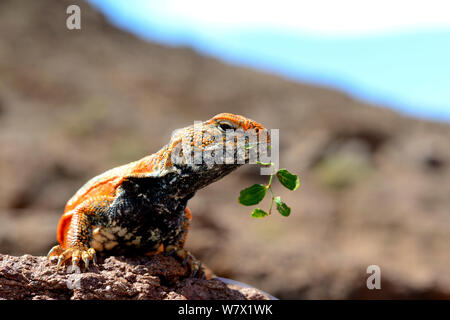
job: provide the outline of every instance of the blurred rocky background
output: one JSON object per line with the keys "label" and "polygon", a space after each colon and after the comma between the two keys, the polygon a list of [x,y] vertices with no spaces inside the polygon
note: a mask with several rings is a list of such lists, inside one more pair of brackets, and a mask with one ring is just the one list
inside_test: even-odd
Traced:
{"label": "blurred rocky background", "polygon": [[[169,47],[147,42],[114,27],[99,13],[83,2],[48,0],[1,0],[0,9],[0,253],[19,255],[25,254],[44,255],[56,241],[56,226],[66,202],[86,180],[112,167],[136,160],[157,150],[167,142],[173,130],[222,112],[240,113],[263,123],[266,127],[280,129],[280,165],[300,175],[302,185],[298,191],[291,192],[278,185],[273,186],[293,211],[289,218],[276,214],[264,219],[250,218],[251,209],[237,204],[238,191],[254,183],[267,181],[256,166],[245,166],[231,175],[199,192],[189,203],[194,217],[186,246],[220,276],[244,282],[284,299],[305,299],[450,298],[450,125],[409,118],[383,108],[365,104],[337,91],[289,81],[280,77],[230,65],[198,54],[189,48]],[[76,2],[82,9],[82,31],[71,31],[66,28],[66,7]],[[381,269],[381,290],[368,290],[366,267],[377,264]]]}

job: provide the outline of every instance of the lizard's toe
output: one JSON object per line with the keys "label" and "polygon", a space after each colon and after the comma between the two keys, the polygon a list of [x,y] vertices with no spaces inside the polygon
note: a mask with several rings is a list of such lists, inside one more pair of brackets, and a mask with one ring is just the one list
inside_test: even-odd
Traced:
{"label": "lizard's toe", "polygon": [[50,260],[54,260],[58,259],[58,257],[64,250],[60,245],[56,245],[50,249],[47,255],[47,258]]}
{"label": "lizard's toe", "polygon": [[203,279],[205,278],[205,274],[204,269],[201,262],[197,260],[190,265],[191,272],[190,276],[193,278],[198,278]]}
{"label": "lizard's toe", "polygon": [[66,261],[72,257],[73,250],[75,250],[72,248],[68,248],[70,249],[65,249],[58,257],[57,268],[59,269]]}
{"label": "lizard's toe", "polygon": [[85,264],[85,268],[88,269],[89,265],[89,262],[92,261],[95,266],[97,263],[96,257],[96,253],[95,249],[91,248],[84,250],[81,252],[81,256]]}

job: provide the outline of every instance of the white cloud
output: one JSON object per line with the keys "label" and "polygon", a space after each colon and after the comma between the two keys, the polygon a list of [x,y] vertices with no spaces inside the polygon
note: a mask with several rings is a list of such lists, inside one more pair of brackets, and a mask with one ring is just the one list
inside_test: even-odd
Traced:
{"label": "white cloud", "polygon": [[157,15],[162,18],[179,23],[188,23],[205,28],[212,27],[216,28],[233,29],[247,27],[262,27],[286,29],[303,32],[332,34],[358,34],[409,29],[417,29],[439,27],[450,27],[450,0],[379,0],[375,1],[353,0],[302,0],[296,1],[280,0],[276,1],[250,0],[230,0],[224,1],[202,0],[170,0],[158,1],[138,0],[139,4],[134,6],[144,15],[146,11]]}

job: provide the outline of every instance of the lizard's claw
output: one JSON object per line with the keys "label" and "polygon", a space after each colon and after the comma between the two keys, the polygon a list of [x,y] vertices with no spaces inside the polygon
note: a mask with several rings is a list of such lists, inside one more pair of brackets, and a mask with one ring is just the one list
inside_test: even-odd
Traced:
{"label": "lizard's claw", "polygon": [[71,259],[72,264],[70,272],[80,273],[79,262],[82,259],[85,265],[85,269],[88,269],[89,265],[89,261],[93,261],[96,265],[96,254],[94,248],[87,248],[83,246],[75,246],[65,249],[58,245],[52,248],[49,252],[47,256],[50,260],[57,260],[57,268],[59,269],[67,260]]}
{"label": "lizard's claw", "polygon": [[192,271],[191,276],[192,278],[197,277],[201,279],[204,279],[205,277],[205,273],[202,265],[200,261],[196,260],[190,267]]}
{"label": "lizard's claw", "polygon": [[177,247],[172,245],[170,245],[165,248],[166,255],[175,255],[178,259],[182,261],[183,266],[187,265],[190,271],[190,277],[196,278],[195,277],[203,279],[205,278],[205,274],[204,269],[201,262],[193,255],[188,251],[182,248]]}

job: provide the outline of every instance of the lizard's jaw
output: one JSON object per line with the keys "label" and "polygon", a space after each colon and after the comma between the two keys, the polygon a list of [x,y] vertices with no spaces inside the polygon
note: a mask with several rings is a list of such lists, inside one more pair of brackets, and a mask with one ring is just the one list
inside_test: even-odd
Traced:
{"label": "lizard's jaw", "polygon": [[194,166],[182,166],[178,167],[177,173],[167,175],[167,190],[177,198],[182,198],[195,192],[198,190],[203,188],[227,175],[238,168],[241,164],[227,164],[215,165],[208,168],[206,164]]}

